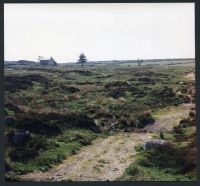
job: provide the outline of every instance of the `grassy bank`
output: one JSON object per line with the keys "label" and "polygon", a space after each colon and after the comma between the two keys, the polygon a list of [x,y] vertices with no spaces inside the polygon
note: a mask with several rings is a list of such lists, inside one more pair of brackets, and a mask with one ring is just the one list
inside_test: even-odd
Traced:
{"label": "grassy bank", "polygon": [[[26,144],[22,147],[11,147],[6,153],[11,155],[7,156],[6,162],[7,170],[6,178],[8,181],[16,178],[17,180],[17,175],[23,174],[37,170],[46,171],[53,166],[61,162],[68,157],[76,153],[82,146],[86,145],[91,144],[91,141],[97,137],[97,134],[89,130],[81,129],[72,129],[68,130],[61,135],[46,140],[45,147],[44,149],[40,148],[35,156],[34,154],[38,150],[34,148],[30,149],[30,145]],[[23,159],[23,157],[27,156],[28,150],[30,154],[28,159]],[[40,139],[38,142],[44,144]],[[35,139],[33,143],[38,143]],[[14,157],[10,154],[14,152]],[[11,158],[12,157],[12,161]]]}

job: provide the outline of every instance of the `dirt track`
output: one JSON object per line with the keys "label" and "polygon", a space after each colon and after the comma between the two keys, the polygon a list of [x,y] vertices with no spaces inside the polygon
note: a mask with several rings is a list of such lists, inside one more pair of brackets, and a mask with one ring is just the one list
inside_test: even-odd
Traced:
{"label": "dirt track", "polygon": [[[70,157],[61,164],[57,166],[46,172],[35,172],[20,176],[22,181],[62,181],[66,180],[81,181],[104,181],[108,180],[112,181],[121,176],[126,168],[133,160],[135,153],[135,146],[151,138],[151,133],[147,132],[148,133],[121,133],[123,132],[112,135],[106,138],[99,138],[93,141],[92,145],[86,146],[81,149],[77,154]],[[149,132],[157,131],[161,129],[167,131],[171,130],[173,126],[178,124],[180,120],[188,115],[190,108],[194,106],[193,104],[185,104],[177,107],[171,108],[164,113],[160,114],[157,118],[155,125],[149,126]]]}
{"label": "dirt track", "polygon": [[40,172],[31,173],[21,176],[22,181],[58,181],[65,180],[69,179],[75,181],[97,181],[114,180],[118,177],[121,176],[126,167],[132,162],[135,151],[134,147],[138,144],[149,138],[150,136],[149,134],[139,133],[121,133],[105,138],[99,138],[93,141],[93,144],[88,146],[83,147],[78,154],[70,157],[58,166],[44,173]]}
{"label": "dirt track", "polygon": [[190,103],[191,104],[183,104],[177,107],[170,107],[167,109],[161,114],[155,114],[154,117],[156,119],[155,123],[144,128],[149,132],[160,132],[161,130],[164,132],[170,131],[174,129],[172,128],[177,125],[181,119],[187,118],[188,116],[188,114],[191,108],[194,107],[194,104]]}

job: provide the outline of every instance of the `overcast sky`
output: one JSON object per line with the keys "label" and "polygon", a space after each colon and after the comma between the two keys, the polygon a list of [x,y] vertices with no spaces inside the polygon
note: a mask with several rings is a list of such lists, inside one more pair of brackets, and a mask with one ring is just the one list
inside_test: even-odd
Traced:
{"label": "overcast sky", "polygon": [[37,60],[38,56],[43,56],[47,58],[53,57],[58,62],[73,62],[77,61],[79,54],[83,51],[89,60],[135,59],[139,57],[144,59],[151,58],[195,58],[194,17],[194,3],[168,3],[138,4],[134,3],[130,4],[95,4],[5,4],[5,56],[5,60],[18,60],[22,59],[33,60]]}

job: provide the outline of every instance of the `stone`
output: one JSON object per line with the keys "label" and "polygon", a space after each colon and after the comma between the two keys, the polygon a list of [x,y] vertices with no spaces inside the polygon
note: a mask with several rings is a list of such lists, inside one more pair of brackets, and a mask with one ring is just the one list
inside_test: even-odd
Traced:
{"label": "stone", "polygon": [[162,147],[166,145],[166,141],[164,140],[157,139],[153,139],[153,140],[146,141],[143,146],[144,151],[145,150],[149,150],[156,149],[160,147]]}
{"label": "stone", "polygon": [[30,139],[31,135],[29,131],[26,131],[22,129],[20,130],[15,131],[13,135],[12,140],[15,145],[21,145],[29,139]]}

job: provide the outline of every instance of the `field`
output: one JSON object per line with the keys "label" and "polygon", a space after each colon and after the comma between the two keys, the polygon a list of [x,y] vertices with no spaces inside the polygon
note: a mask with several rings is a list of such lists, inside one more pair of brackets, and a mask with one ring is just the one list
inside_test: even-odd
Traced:
{"label": "field", "polygon": [[[145,62],[140,66],[132,62],[88,63],[83,68],[77,64],[65,64],[54,67],[46,67],[30,65],[5,65],[5,122],[6,148],[5,157],[6,165],[5,169],[7,181],[104,181],[108,180],[131,181],[171,181],[175,180],[190,181],[196,179],[195,100],[194,61],[188,60],[178,61],[155,61]],[[166,141],[168,145],[158,149],[144,150],[143,145],[147,139],[161,139]],[[12,141],[14,135],[20,130],[28,131],[31,136],[25,140],[17,144]]]}

